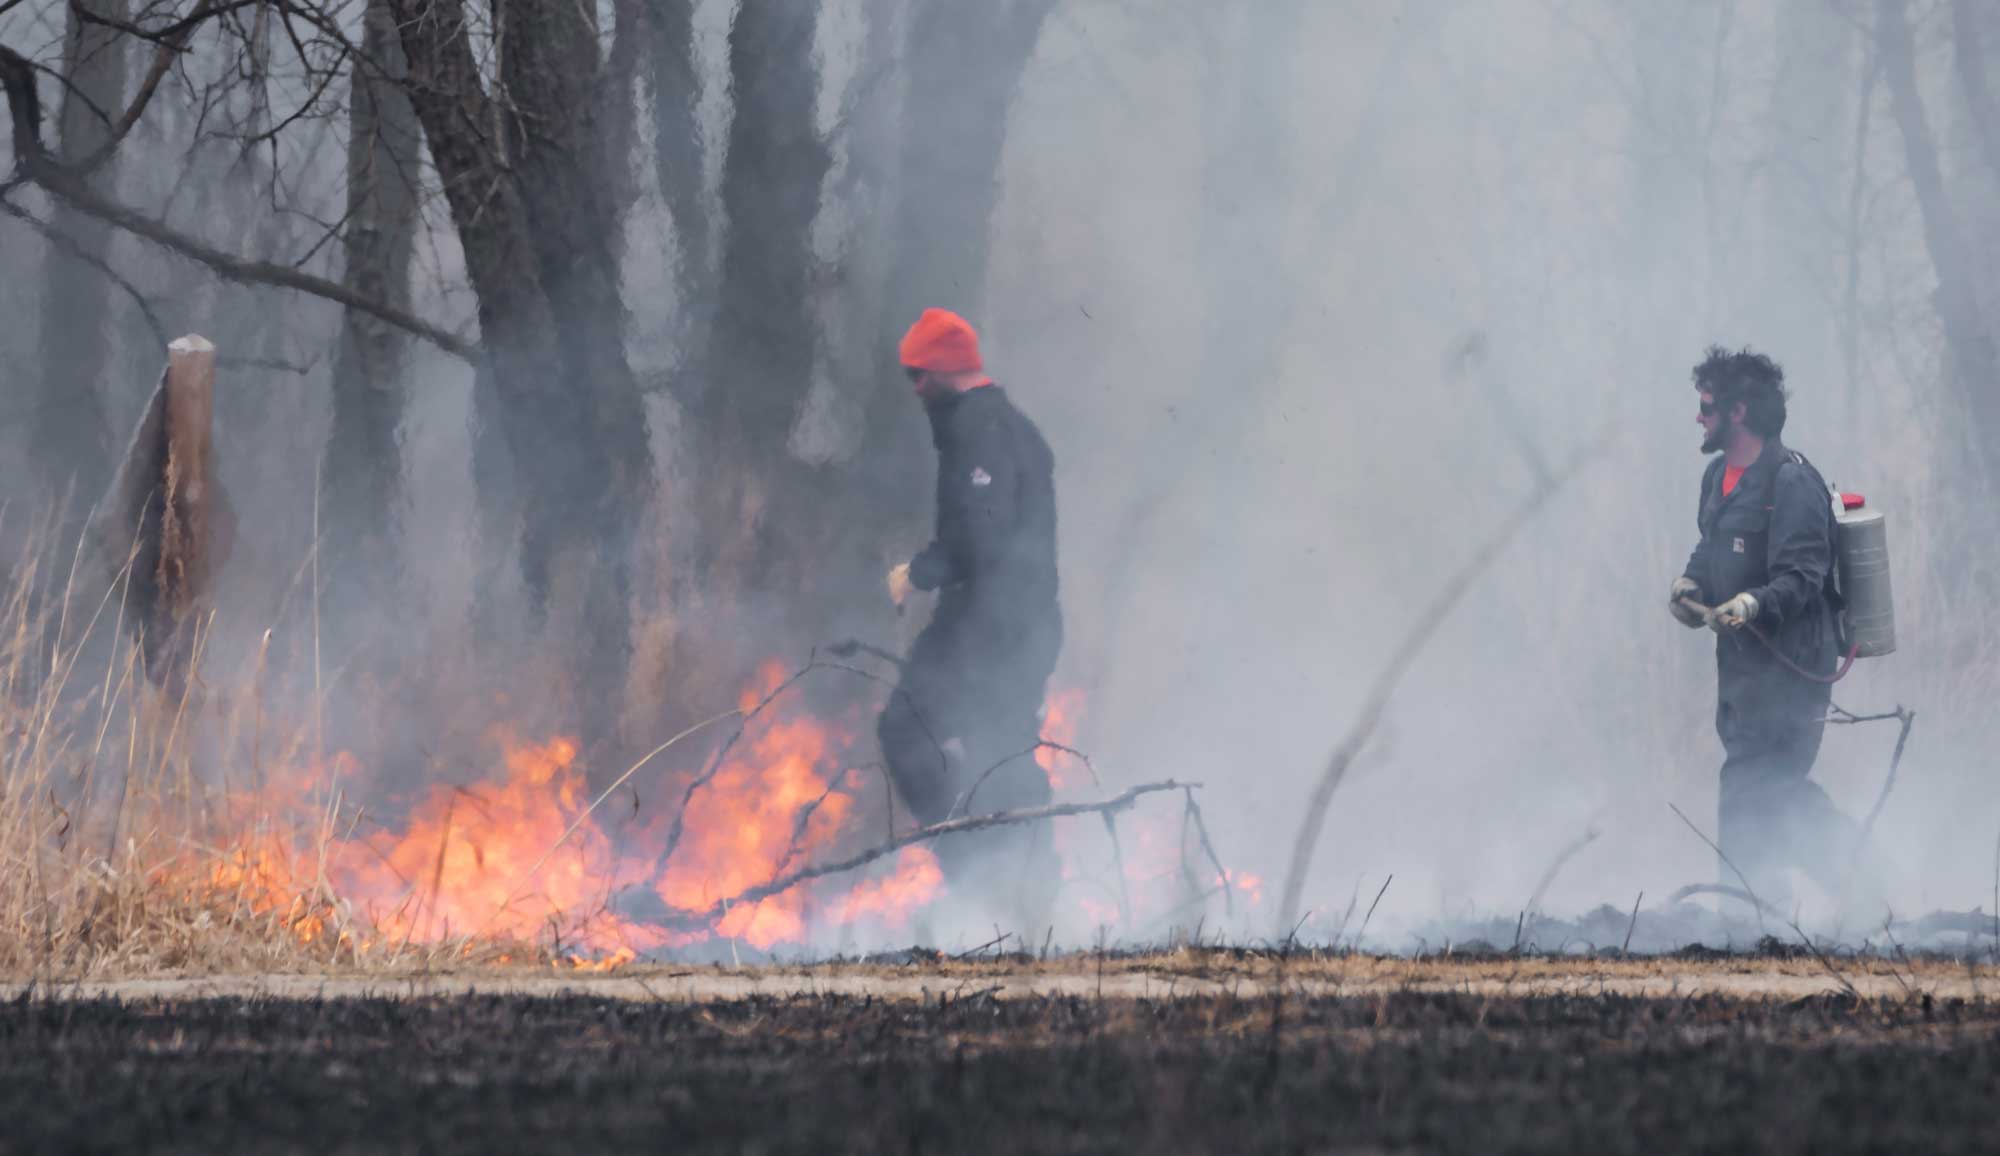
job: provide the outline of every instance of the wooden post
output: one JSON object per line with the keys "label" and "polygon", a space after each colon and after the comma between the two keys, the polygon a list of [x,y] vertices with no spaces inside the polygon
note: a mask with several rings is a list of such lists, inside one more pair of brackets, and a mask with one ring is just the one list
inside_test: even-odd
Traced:
{"label": "wooden post", "polygon": [[164,496],[158,576],[159,615],[175,631],[185,625],[198,599],[208,590],[210,562],[211,443],[215,354],[213,343],[198,335],[187,335],[170,343],[164,384],[165,422],[165,461],[161,481]]}
{"label": "wooden post", "polygon": [[92,516],[95,552],[109,575],[126,573],[128,620],[143,647],[147,676],[157,686],[175,696],[186,687],[197,610],[210,591],[211,581],[233,544],[234,519],[215,477],[215,455],[212,442],[215,346],[200,335],[187,335],[169,344],[166,368],[135,429],[110,488]]}

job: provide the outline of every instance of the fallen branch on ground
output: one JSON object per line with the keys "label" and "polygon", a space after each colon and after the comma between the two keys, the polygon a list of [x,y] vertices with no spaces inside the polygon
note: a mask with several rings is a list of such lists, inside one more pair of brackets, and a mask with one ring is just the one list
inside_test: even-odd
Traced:
{"label": "fallen branch on ground", "polygon": [[[1110,815],[1128,808],[1142,795],[1200,787],[1199,783],[1169,780],[1135,786],[1113,798],[1093,803],[1067,803],[953,819],[917,829],[841,860],[795,870],[700,909],[667,908],[650,888],[627,890],[622,913],[669,931],[690,931],[710,927],[725,916],[732,906],[755,903],[812,880],[853,870],[908,847],[947,836],[1003,826],[1085,814]],[[640,905],[650,906],[651,910],[636,910]]]}
{"label": "fallen branch on ground", "polygon": [[1753,894],[1743,889],[1722,884],[1698,883],[1682,887],[1669,897],[1668,907],[1700,895],[1715,895],[1738,900],[1776,918],[1783,918],[1782,912],[1759,899]]}

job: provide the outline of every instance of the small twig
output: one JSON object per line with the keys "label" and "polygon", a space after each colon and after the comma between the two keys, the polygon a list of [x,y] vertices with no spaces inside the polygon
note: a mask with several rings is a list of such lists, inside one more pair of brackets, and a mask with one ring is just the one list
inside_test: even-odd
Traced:
{"label": "small twig", "polygon": [[803,847],[806,831],[812,817],[834,792],[842,786],[853,768],[843,768],[833,776],[821,793],[799,810],[794,822],[792,834],[786,850],[777,865],[777,870],[781,871],[789,867]]}
{"label": "small twig", "polygon": [[826,645],[827,652],[839,658],[850,658],[857,654],[865,654],[878,659],[901,669],[907,664],[905,659],[883,648],[853,638],[849,638]]}
{"label": "small twig", "polygon": [[1878,796],[1863,822],[1855,851],[1857,862],[1896,781],[1898,771],[1915,717],[1915,712],[1906,710],[1899,704],[1895,711],[1884,717],[1898,719],[1901,725],[1888,771]]}
{"label": "small twig", "polygon": [[1192,789],[1186,790],[1184,815],[1191,816],[1199,843],[1218,875],[1218,881],[1222,887],[1226,914],[1233,919],[1232,880],[1215,850],[1208,834],[1202,812],[1195,800]]}
{"label": "small twig", "polygon": [[[1894,949],[1897,959],[1914,974],[1914,967],[1911,963],[1907,954],[1893,932],[1893,912],[1884,918],[1883,933]],[[1908,980],[1903,977],[1902,973],[1892,969],[1891,974],[1898,982],[1905,994],[1906,998],[1914,997],[1916,993]]]}
{"label": "small twig", "polygon": [[1114,871],[1117,877],[1121,925],[1128,935],[1132,928],[1129,886],[1124,867],[1121,843],[1118,836],[1113,813],[1106,811],[1101,816],[1112,850]]}
{"label": "small twig", "polygon": [[1350,895],[1350,900],[1332,938],[1332,945],[1337,950],[1353,911],[1358,905],[1358,895],[1362,877],[1358,875]]}
{"label": "small twig", "polygon": [[1760,931],[1763,930],[1763,911],[1768,907],[1756,895],[1746,876],[1722,850],[1717,843],[1709,837],[1670,800],[1668,806],[1700,838],[1716,852],[1721,861],[1735,873],[1752,902],[1757,913]]}
{"label": "small twig", "polygon": [[1010,934],[1003,932],[994,939],[988,941],[978,946],[956,954],[952,958],[961,961],[982,953],[995,946],[1004,943]]}
{"label": "small twig", "polygon": [[1807,949],[1830,975],[1839,983],[1849,997],[1859,1003],[1862,999],[1860,992],[1846,976],[1838,970],[1799,925],[1795,920],[1787,920],[1789,925]]}
{"label": "small twig", "polygon": [[1629,947],[1636,925],[1636,920],[1644,894],[1642,889],[1636,898],[1628,925],[1628,929],[1621,946],[1621,955],[1629,954]]}
{"label": "small twig", "polygon": [[1560,850],[1537,884],[1524,911],[1539,912],[1543,898],[1556,877],[1567,862],[1599,838],[1601,833],[1596,827],[1592,826]]}
{"label": "small twig", "polygon": [[724,761],[750,726],[775,700],[810,674],[819,670],[841,671],[890,688],[892,694],[903,699],[936,752],[942,767],[945,759],[943,749],[922,713],[904,691],[873,673],[845,664],[820,661],[815,652],[801,668],[767,694],[748,711],[733,711],[728,713],[742,715],[740,723],[711,758],[705,768],[686,787],[666,840],[650,871],[650,877],[657,878],[663,873],[682,840],[688,808],[693,796],[719,773]]}
{"label": "small twig", "polygon": [[0,198],[0,211],[26,224],[37,232],[52,246],[93,269],[119,288],[132,302],[159,345],[166,345],[170,339],[149,298],[139,288],[101,257],[62,232],[8,201]]}
{"label": "small twig", "polygon": [[1354,942],[1354,950],[1359,950],[1367,927],[1377,906],[1393,881],[1394,874],[1390,873],[1385,880],[1364,916],[1364,920],[1357,932]]}
{"label": "small twig", "polygon": [[729,710],[692,724],[656,747],[638,760],[608,786],[573,820],[559,837],[521,878],[504,901],[475,936],[482,933],[522,895],[525,887],[556,852],[589,818],[603,803],[637,772],[658,756],[687,738],[710,726],[737,715],[741,711]]}
{"label": "small twig", "polygon": [[1083,752],[1063,744],[1038,737],[1032,745],[1012,753],[985,768],[955,802],[946,817],[955,818],[969,813],[972,802],[978,791],[990,777],[1002,768],[1037,754],[1044,749],[1053,750],[1076,757],[1083,763],[1099,790],[1103,789],[1102,782],[1088,756]]}

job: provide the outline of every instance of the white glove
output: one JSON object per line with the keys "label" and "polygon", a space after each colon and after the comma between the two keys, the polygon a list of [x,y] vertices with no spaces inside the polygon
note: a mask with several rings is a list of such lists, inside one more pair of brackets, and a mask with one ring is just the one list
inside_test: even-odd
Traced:
{"label": "white glove", "polygon": [[1758,601],[1750,593],[1740,593],[1714,608],[1714,615],[1711,623],[1718,631],[1724,627],[1735,629],[1756,618],[1759,611]]}
{"label": "white glove", "polygon": [[887,578],[888,591],[892,601],[899,609],[903,606],[914,588],[910,576],[911,564],[906,562],[893,567],[888,573]]}
{"label": "white glove", "polygon": [[1686,627],[1698,628],[1707,624],[1703,616],[1696,610],[1684,603],[1683,598],[1699,602],[1700,585],[1691,579],[1684,576],[1675,579],[1670,588],[1669,609],[1674,618]]}

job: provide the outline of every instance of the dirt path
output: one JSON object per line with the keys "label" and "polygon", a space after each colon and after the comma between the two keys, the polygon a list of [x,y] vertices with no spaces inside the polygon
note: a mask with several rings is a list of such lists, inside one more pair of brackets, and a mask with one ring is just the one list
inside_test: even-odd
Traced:
{"label": "dirt path", "polygon": [[[1851,990],[1870,1000],[1925,994],[1941,999],[1977,999],[2000,992],[2000,968],[1927,960],[1904,965],[1878,960],[1749,957],[1714,960],[1507,959],[1479,961],[1421,961],[1369,958],[1276,960],[1264,955],[1180,954],[1096,962],[1075,958],[1046,962],[947,962],[908,966],[833,964],[804,967],[629,967],[605,974],[525,968],[403,975],[350,974],[190,976],[35,985],[41,993],[56,997],[184,1000],[219,997],[326,998],[378,996],[416,998],[469,994],[548,996],[578,994],[638,1001],[723,1002],[802,994],[921,1001],[980,993],[1003,999],[1054,995],[1160,999],[1183,995],[1268,993],[1279,981],[1291,992],[1318,997],[1367,996],[1398,992],[1458,993],[1497,997],[1604,995],[1655,998],[1702,994],[1762,1000],[1790,1000]],[[0,986],[0,996],[19,997],[27,985]]]}

